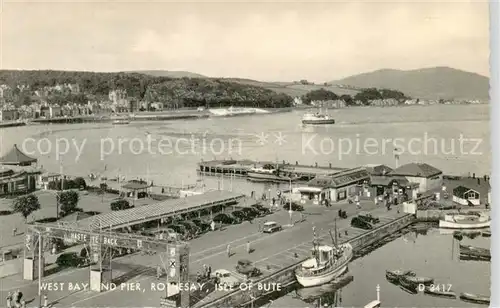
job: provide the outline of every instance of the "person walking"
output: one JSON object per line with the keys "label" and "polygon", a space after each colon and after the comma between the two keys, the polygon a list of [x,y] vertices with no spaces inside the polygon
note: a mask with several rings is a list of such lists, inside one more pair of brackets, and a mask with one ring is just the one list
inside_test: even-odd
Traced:
{"label": "person walking", "polygon": [[207,270],[207,275],[209,279],[210,279],[212,271],[212,269],[210,265],[208,265]]}
{"label": "person walking", "polygon": [[247,248],[247,253],[250,254],[251,252],[250,241],[247,241],[246,250]]}
{"label": "person walking", "polygon": [[157,273],[156,277],[157,275],[157,280],[159,280],[161,278],[162,272],[160,265],[158,265],[157,268]]}
{"label": "person walking", "polygon": [[262,223],[259,219],[258,224],[258,232],[261,232],[262,230]]}
{"label": "person walking", "polygon": [[231,249],[230,244],[228,244],[226,249],[227,251],[228,258],[231,257]]}
{"label": "person walking", "polygon": [[215,223],[212,219],[210,226],[212,231],[215,231]]}
{"label": "person walking", "polygon": [[356,205],[358,209],[361,209],[361,206],[359,201],[356,201]]}
{"label": "person walking", "polygon": [[11,292],[8,292],[8,294],[6,298],[6,306],[7,308],[11,308],[12,307],[12,303],[13,297]]}
{"label": "person walking", "polygon": [[17,229],[15,226],[13,229],[13,236],[15,237],[17,234]]}

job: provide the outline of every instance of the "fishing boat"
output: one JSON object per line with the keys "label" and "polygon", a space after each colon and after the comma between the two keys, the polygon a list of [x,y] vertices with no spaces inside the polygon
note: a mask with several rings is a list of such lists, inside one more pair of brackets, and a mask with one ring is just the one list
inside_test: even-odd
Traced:
{"label": "fishing boat", "polygon": [[411,276],[404,276],[400,278],[410,283],[413,283],[417,285],[430,285],[434,283],[434,279],[432,278],[427,277]]}
{"label": "fishing boat", "polygon": [[399,281],[400,278],[404,276],[415,276],[415,274],[413,271],[407,270],[409,271],[395,270],[391,270],[393,271],[386,270],[386,278],[389,280],[395,281]]}
{"label": "fishing boat", "polygon": [[313,245],[312,257],[301,264],[295,271],[296,278],[299,284],[305,287],[310,287],[322,285],[328,283],[342,275],[347,269],[348,264],[351,260],[353,256],[353,247],[348,243],[338,245],[336,237],[337,233],[335,225],[335,239],[330,231],[330,236],[332,237],[333,245],[318,245],[318,241],[314,238]]}
{"label": "fishing boat", "polygon": [[490,297],[488,296],[475,294],[469,293],[465,293],[465,292],[460,294],[460,299],[464,300],[463,301],[481,304],[489,304],[490,302]]}
{"label": "fishing boat", "polygon": [[457,296],[455,292],[451,291],[441,290],[438,288],[429,286],[425,286],[424,291],[425,294],[427,294],[440,297],[452,298],[456,298]]}
{"label": "fishing boat", "polygon": [[302,118],[302,124],[307,125],[318,125],[335,124],[335,120],[328,115],[329,114],[315,113],[306,113]]}
{"label": "fishing boat", "polygon": [[300,299],[306,302],[310,302],[326,295],[330,294],[347,285],[354,280],[353,275],[346,274],[337,278],[330,282],[323,285],[312,287],[300,288],[297,290],[297,294]]}
{"label": "fishing boat", "polygon": [[488,215],[482,214],[478,216],[476,215],[472,215],[448,214],[450,215],[445,215],[444,219],[439,221],[439,228],[460,229],[477,229],[486,228],[490,227],[491,219]]}

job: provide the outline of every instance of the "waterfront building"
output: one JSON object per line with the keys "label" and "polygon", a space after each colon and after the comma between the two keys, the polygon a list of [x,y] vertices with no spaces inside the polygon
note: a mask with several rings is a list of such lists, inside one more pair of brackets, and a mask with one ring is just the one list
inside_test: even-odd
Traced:
{"label": "waterfront building", "polygon": [[18,119],[19,118],[19,114],[17,110],[13,109],[1,109],[0,112],[0,121],[14,121]]}
{"label": "waterfront building", "polygon": [[479,205],[480,203],[480,198],[481,196],[479,192],[473,189],[463,186],[458,186],[453,189],[453,201],[462,205],[468,205],[470,204],[475,205]]}
{"label": "waterfront building", "polygon": [[486,204],[491,204],[491,188],[488,177],[479,178],[475,177],[469,177],[461,178],[458,180],[454,180],[446,181],[446,185],[450,187],[445,187],[446,191],[451,191],[453,195],[453,201],[462,205],[468,205],[470,201],[474,205]]}
{"label": "waterfront building", "polygon": [[28,166],[0,166],[0,196],[23,193],[31,192],[35,190],[37,186],[37,177],[42,171],[34,167]]}
{"label": "waterfront building", "polygon": [[432,190],[440,189],[443,184],[443,175],[442,171],[428,164],[424,163],[410,163],[399,167],[392,171],[387,174],[391,177],[398,178],[404,177],[409,183],[414,183],[419,184],[418,192],[421,193]]}
{"label": "waterfront building", "polygon": [[336,202],[344,200],[351,196],[370,196],[369,186],[367,185],[371,176],[364,167],[359,167],[338,172],[331,175],[325,175],[317,176],[306,184],[306,186],[293,188],[292,191],[292,200],[296,202],[299,198],[301,203],[306,203],[321,204],[326,200],[333,202]]}
{"label": "waterfront building", "polygon": [[121,186],[121,193],[122,193],[126,194],[124,195],[131,198],[136,199],[142,198],[146,196],[148,189],[151,185],[146,182],[147,181],[139,180],[130,180],[125,184]]}
{"label": "waterfront building", "polygon": [[16,145],[14,145],[13,149],[0,158],[0,195],[6,195],[34,191],[37,187],[37,179],[41,171],[40,169],[30,166],[38,160],[28,156],[18,149]]}

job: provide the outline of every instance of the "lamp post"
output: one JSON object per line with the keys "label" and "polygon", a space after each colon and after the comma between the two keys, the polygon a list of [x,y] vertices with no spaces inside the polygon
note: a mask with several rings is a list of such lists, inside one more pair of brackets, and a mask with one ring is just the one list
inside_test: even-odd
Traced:
{"label": "lamp post", "polygon": [[293,214],[292,205],[292,196],[291,198],[292,192],[292,183],[290,178],[290,185],[289,189],[290,187],[289,202],[289,212],[290,222],[290,226],[293,226],[292,218]]}

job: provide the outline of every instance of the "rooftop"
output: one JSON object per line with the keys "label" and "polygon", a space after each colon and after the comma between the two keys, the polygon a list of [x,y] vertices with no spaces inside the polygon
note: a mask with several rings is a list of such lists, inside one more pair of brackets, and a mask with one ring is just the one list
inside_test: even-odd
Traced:
{"label": "rooftop", "polygon": [[16,144],[14,144],[13,148],[3,156],[0,159],[0,164],[9,165],[19,165],[21,166],[30,165],[37,162],[37,159],[29,156],[24,153],[20,150],[18,148]]}
{"label": "rooftop", "polygon": [[189,196],[184,198],[174,199],[170,199],[153,204],[146,205],[129,209],[96,215],[79,221],[78,226],[85,229],[96,229],[101,228],[105,229],[109,228],[114,229],[120,228],[158,219],[189,212],[195,209],[202,209],[210,207],[215,204],[224,203],[232,200],[237,201],[245,195],[237,193],[217,190],[198,195]]}
{"label": "rooftop", "polygon": [[389,173],[389,175],[411,176],[414,177],[424,177],[428,178],[442,173],[442,171],[428,164],[424,163],[410,163],[399,167]]}

